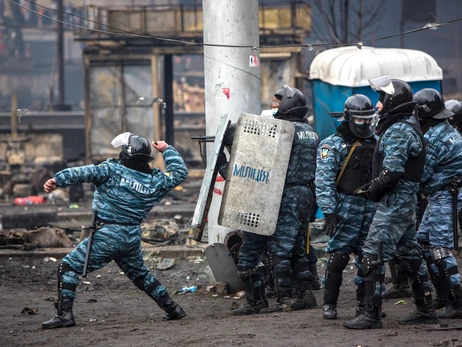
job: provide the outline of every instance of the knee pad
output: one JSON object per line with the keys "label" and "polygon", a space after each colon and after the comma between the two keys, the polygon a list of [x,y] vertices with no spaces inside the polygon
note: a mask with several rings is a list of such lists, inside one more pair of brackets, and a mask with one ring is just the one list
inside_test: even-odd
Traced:
{"label": "knee pad", "polygon": [[334,252],[330,257],[327,264],[327,271],[330,272],[338,272],[342,273],[348,264],[349,260],[349,254],[345,252]]}
{"label": "knee pad", "polygon": [[430,248],[431,256],[432,258],[435,263],[436,264],[440,263],[445,258],[452,256],[452,253],[450,249],[448,249],[440,247]]}
{"label": "knee pad", "polygon": [[383,270],[383,265],[379,265],[372,263],[377,261],[377,255],[371,255],[367,254],[363,256],[362,269],[364,277],[364,282],[378,282],[383,283],[385,280],[385,274]]}
{"label": "knee pad", "polygon": [[401,259],[401,264],[408,277],[412,279],[416,279],[418,275],[418,270],[419,272],[422,260],[423,259],[412,259],[414,260]]}

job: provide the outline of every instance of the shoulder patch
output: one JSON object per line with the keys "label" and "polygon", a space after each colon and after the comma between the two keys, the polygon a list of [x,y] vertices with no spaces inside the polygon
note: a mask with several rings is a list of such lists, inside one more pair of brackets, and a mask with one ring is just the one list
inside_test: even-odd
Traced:
{"label": "shoulder patch", "polygon": [[328,144],[323,144],[321,147],[321,159],[326,159],[328,156],[331,149],[331,146],[327,145]]}

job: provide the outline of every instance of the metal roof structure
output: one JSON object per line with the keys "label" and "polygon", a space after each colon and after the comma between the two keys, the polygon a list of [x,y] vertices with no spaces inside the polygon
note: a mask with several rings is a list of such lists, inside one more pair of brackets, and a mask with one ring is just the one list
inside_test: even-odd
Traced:
{"label": "metal roof structure", "polygon": [[442,70],[434,59],[428,54],[424,52],[416,50],[391,48],[378,48],[362,46],[360,50],[357,46],[350,46],[326,50],[318,54],[313,60],[310,67],[310,79],[318,79],[332,85],[340,85],[350,87],[369,86],[368,80],[372,78],[388,74],[390,78],[399,78],[408,82],[435,80],[442,80],[443,76]]}

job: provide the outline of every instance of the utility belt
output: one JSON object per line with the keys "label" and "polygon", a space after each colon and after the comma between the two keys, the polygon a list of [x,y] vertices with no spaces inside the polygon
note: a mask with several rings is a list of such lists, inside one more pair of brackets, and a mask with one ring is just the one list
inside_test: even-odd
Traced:
{"label": "utility belt", "polygon": [[99,217],[97,217],[96,221],[99,223],[108,224],[112,224],[126,226],[137,226],[141,224],[141,220],[140,222],[128,223],[124,223],[120,222],[112,221],[105,220]]}

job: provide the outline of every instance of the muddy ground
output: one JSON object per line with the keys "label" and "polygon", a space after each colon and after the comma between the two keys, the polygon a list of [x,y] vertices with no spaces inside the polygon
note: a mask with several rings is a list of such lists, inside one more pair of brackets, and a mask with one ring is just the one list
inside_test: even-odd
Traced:
{"label": "muddy ground", "polygon": [[[343,329],[342,322],[353,317],[355,301],[353,280],[354,274],[351,264],[347,268],[339,302],[339,320],[327,321],[321,318],[322,291],[315,291],[319,307],[310,310],[254,316],[238,317],[232,315],[232,303],[243,303],[244,299],[213,298],[206,288],[209,283],[208,266],[201,256],[179,259],[171,269],[156,272],[161,282],[166,285],[170,293],[186,285],[198,284],[199,290],[195,293],[171,296],[182,305],[189,316],[179,322],[165,322],[161,320],[162,312],[152,300],[139,290],[123,275],[115,264],[111,263],[104,268],[88,275],[86,279],[90,284],[80,283],[74,307],[77,326],[53,330],[43,330],[40,323],[54,316],[53,301],[56,297],[56,268],[59,263],[47,258],[0,258],[0,346],[199,346],[416,346],[462,346],[462,330],[444,331],[427,331],[418,329],[414,326],[402,326],[396,321],[413,310],[410,300],[406,299],[406,304],[396,304],[397,300],[385,300],[384,309],[388,315],[384,320],[384,328],[379,330],[355,331]],[[151,269],[155,268],[159,258],[149,258],[146,263]],[[462,319],[441,322],[462,328]],[[25,307],[37,311],[33,315],[21,313]],[[426,327],[440,327],[437,323]],[[462,270],[460,256],[458,269]],[[324,272],[319,262],[319,272]]]}

